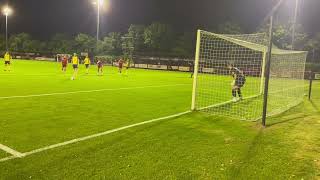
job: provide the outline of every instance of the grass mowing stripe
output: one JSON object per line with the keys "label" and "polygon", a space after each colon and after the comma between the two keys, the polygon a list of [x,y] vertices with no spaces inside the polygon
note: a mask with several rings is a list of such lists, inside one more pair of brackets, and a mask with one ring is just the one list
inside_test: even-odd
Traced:
{"label": "grass mowing stripe", "polygon": [[46,96],[53,96],[58,95],[75,94],[84,93],[97,92],[110,91],[127,90],[137,89],[154,88],[169,87],[182,86],[191,85],[189,84],[177,84],[173,85],[167,85],[151,86],[133,87],[123,88],[119,88],[101,89],[94,90],[76,91],[71,92],[53,93],[40,94],[34,95],[16,96],[14,96],[0,97],[0,99],[6,99],[23,98],[39,97]]}
{"label": "grass mowing stripe", "polygon": [[79,142],[84,141],[95,138],[113,133],[127,129],[143,125],[148,124],[159,121],[179,117],[183,115],[191,113],[191,111],[187,111],[185,112],[179,113],[172,115],[151,120],[122,127],[111,130],[106,131],[101,133],[95,134],[88,136],[79,138],[64,142],[48,146],[34,150],[24,153],[20,153],[20,155],[18,156],[14,155],[6,158],[0,159],[0,162],[8,161],[9,160],[19,158],[23,158],[23,157],[38,153],[48,150],[72,144]]}

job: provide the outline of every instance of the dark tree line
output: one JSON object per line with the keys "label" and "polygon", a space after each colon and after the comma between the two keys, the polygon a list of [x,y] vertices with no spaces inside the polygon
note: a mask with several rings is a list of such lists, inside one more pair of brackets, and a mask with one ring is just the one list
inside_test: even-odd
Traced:
{"label": "dark tree line", "polygon": [[[196,38],[196,32],[176,32],[169,24],[153,23],[147,26],[143,25],[131,25],[126,32],[112,32],[103,37],[97,43],[95,37],[87,34],[81,33],[74,36],[70,36],[66,34],[60,33],[56,34],[46,41],[41,41],[33,39],[30,34],[24,33],[11,35],[9,39],[9,45],[10,51],[19,52],[34,52],[61,53],[86,52],[93,51],[98,55],[113,55],[117,56],[121,55],[140,54],[156,56],[166,56],[193,57],[194,53]],[[320,52],[320,32],[316,35],[311,37],[306,34],[301,26],[298,26],[296,38],[296,48],[300,50],[307,50],[313,52]],[[291,24],[288,23],[275,26],[275,43],[279,48],[289,49],[291,48]],[[209,28],[208,31],[213,31],[218,33],[233,34],[245,33],[241,26],[233,22],[226,22],[226,23],[219,25],[215,28]],[[5,48],[5,41],[4,36],[0,36],[0,48],[4,50]],[[268,27],[267,26],[260,28],[260,31],[267,31]]]}

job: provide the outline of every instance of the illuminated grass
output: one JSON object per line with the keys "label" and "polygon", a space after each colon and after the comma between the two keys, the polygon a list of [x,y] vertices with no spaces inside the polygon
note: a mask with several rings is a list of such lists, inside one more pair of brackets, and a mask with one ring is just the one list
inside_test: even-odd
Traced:
{"label": "illuminated grass", "polygon": [[[129,129],[105,136],[32,155],[21,159],[17,159],[0,163],[0,179],[87,179],[91,178],[100,179],[291,179],[315,179],[319,178],[320,129],[319,124],[320,115],[317,110],[320,105],[320,100],[312,103],[308,102],[295,108],[280,116],[268,119],[268,129],[262,129],[258,123],[244,122],[221,117],[209,116],[202,113],[194,113],[177,118],[146,125]],[[136,70],[132,70],[127,77],[116,75],[116,69],[108,68],[108,75],[100,78],[93,74],[89,76],[82,76],[80,80],[74,81],[69,81],[70,73],[66,76],[56,74],[58,70],[56,63],[15,61],[15,72],[8,74],[1,73],[0,84],[7,84],[0,90],[1,96],[24,95],[42,93],[61,92],[107,88],[134,87],[138,86],[166,84],[189,84],[185,86],[105,92],[59,96],[0,100],[0,142],[22,152],[59,142],[154,118],[181,112],[189,109],[191,96],[191,80],[188,73]],[[33,76],[32,73],[42,74],[51,73],[53,76]],[[320,97],[319,90],[314,97]],[[0,150],[0,157],[4,155]]]}

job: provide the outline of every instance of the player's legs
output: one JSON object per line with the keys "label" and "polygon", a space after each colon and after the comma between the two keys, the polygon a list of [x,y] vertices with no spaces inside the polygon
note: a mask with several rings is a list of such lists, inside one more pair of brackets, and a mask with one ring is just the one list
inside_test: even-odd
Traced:
{"label": "player's legs", "polygon": [[240,86],[237,90],[238,96],[240,99],[241,101],[242,99],[242,95],[241,88]]}
{"label": "player's legs", "polygon": [[72,78],[72,80],[75,80],[77,77],[78,70],[78,66],[77,65],[73,65],[74,72]]}
{"label": "player's legs", "polygon": [[4,71],[10,71],[11,69],[10,65],[10,61],[5,61],[5,67]]}
{"label": "player's legs", "polygon": [[237,93],[240,100],[242,100],[242,94],[241,89],[244,85],[246,81],[246,78],[244,77],[242,77],[236,80],[236,84],[238,88],[237,89]]}
{"label": "player's legs", "polygon": [[65,73],[66,71],[66,66],[64,64],[62,67],[62,72]]}
{"label": "player's legs", "polygon": [[88,64],[84,65],[86,66],[86,74],[89,74],[89,65]]}
{"label": "player's legs", "polygon": [[98,67],[98,75],[103,75],[103,68],[102,67]]}
{"label": "player's legs", "polygon": [[78,68],[77,67],[74,71],[74,75],[73,76],[75,80],[77,77],[78,72]]}
{"label": "player's legs", "polygon": [[232,89],[232,94],[234,100],[237,96],[237,90],[235,85]]}
{"label": "player's legs", "polygon": [[[242,99],[241,87],[237,86],[239,85],[234,85],[232,89],[232,93],[233,99],[231,99],[235,102],[237,102],[237,101]],[[238,94],[239,98],[238,100],[237,96]]]}

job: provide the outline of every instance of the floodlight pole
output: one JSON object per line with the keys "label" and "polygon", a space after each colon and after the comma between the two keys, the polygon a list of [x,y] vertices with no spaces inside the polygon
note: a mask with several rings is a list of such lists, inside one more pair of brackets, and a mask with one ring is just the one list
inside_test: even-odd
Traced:
{"label": "floodlight pole", "polygon": [[274,23],[273,18],[274,18],[274,14],[273,13],[270,17],[270,24],[269,35],[269,39],[268,52],[266,62],[265,79],[264,95],[263,108],[262,124],[265,128],[266,126],[267,111],[268,101],[268,92],[269,88],[270,72],[271,60],[272,56],[273,34],[273,27]]}
{"label": "floodlight pole", "polygon": [[97,0],[97,32],[96,36],[97,44],[99,40],[100,26],[100,0]]}
{"label": "floodlight pole", "polygon": [[5,15],[6,19],[6,51],[8,51],[8,15],[7,14]]}
{"label": "floodlight pole", "polygon": [[309,78],[309,88],[308,99],[311,100],[312,92],[313,79],[314,75],[313,77],[313,73],[314,72],[310,71]]}
{"label": "floodlight pole", "polygon": [[292,50],[294,50],[295,46],[295,41],[296,27],[298,12],[299,0],[296,0],[295,9],[294,19],[293,23],[292,32]]}

